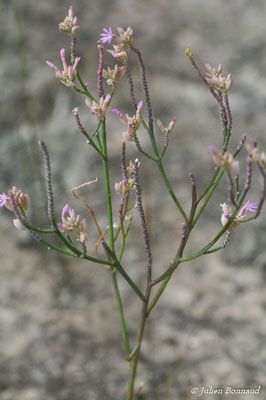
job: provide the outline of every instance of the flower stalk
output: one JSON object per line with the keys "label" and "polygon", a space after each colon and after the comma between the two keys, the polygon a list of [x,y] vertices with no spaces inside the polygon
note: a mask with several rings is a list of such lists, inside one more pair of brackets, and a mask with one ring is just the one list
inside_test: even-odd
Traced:
{"label": "flower stalk", "polygon": [[[65,48],[61,50],[62,70],[47,60],[47,65],[54,71],[57,79],[66,86],[79,94],[85,95],[85,102],[94,120],[94,129],[86,129],[81,122],[77,106],[73,110],[74,117],[79,130],[85,138],[90,150],[94,150],[101,158],[103,174],[106,212],[108,225],[101,228],[96,214],[86,200],[76,194],[76,190],[98,180],[84,183],[72,189],[73,196],[82,202],[89,214],[90,220],[83,218],[68,203],[62,208],[61,222],[57,222],[55,213],[50,158],[47,146],[43,139],[39,143],[43,154],[47,199],[48,221],[51,225],[50,229],[34,226],[29,220],[27,213],[31,203],[29,194],[14,186],[6,193],[0,194],[0,208],[4,207],[15,215],[13,222],[17,229],[28,232],[41,244],[66,256],[78,258],[105,266],[109,271],[117,303],[126,355],[125,360],[131,363],[131,370],[128,382],[127,400],[131,400],[140,389],[135,392],[135,382],[142,343],[147,319],[158,302],[179,265],[205,255],[210,255],[227,247],[231,236],[244,224],[259,217],[266,197],[266,153],[259,149],[256,142],[245,144],[247,135],[243,135],[235,151],[230,153],[230,143],[233,122],[228,93],[233,83],[231,74],[223,75],[221,63],[217,68],[211,67],[209,63],[205,63],[206,77],[200,70],[190,49],[186,49],[186,54],[199,78],[207,87],[216,102],[222,126],[222,136],[219,150],[209,147],[215,168],[202,192],[198,194],[195,176],[190,172],[191,200],[190,207],[186,211],[177,198],[163,165],[162,159],[170,147],[169,143],[175,125],[179,122],[173,117],[165,127],[160,119],[157,119],[161,144],[156,142],[152,105],[145,67],[141,52],[133,43],[133,30],[130,26],[125,29],[118,27],[116,35],[111,28],[104,28],[97,43],[99,54],[97,74],[97,100],[91,93],[78,72],[81,58],[76,56],[77,50],[77,34],[80,28],[71,5],[66,17],[59,25],[59,30],[70,37],[70,50],[71,64],[68,66]],[[126,141],[135,143],[134,150],[144,157],[156,164],[166,189],[183,221],[180,227],[179,237],[173,241],[173,259],[166,261],[166,269],[157,277],[153,278],[153,257],[142,199],[142,190],[139,177],[140,163],[138,158],[128,164],[126,158]],[[123,114],[116,107],[112,110],[125,127],[122,137],[122,144],[120,156],[121,181],[111,185],[110,162],[108,147],[111,140],[116,144],[115,132],[107,132],[107,124],[109,105],[114,99],[118,89],[118,81],[127,75],[129,87],[129,98],[133,111]],[[208,238],[207,243],[197,252],[187,255],[186,248],[192,232],[205,211],[224,175],[228,178],[228,188],[225,194],[228,203],[221,201],[222,213],[217,216],[217,224],[222,225],[214,237]],[[127,245],[130,239],[130,226],[136,219],[139,223],[145,253],[146,269],[145,278],[140,285],[134,282],[128,269],[124,266]],[[121,276],[141,303],[140,319],[136,334],[135,343],[131,346],[127,329],[126,313],[119,287],[119,276]],[[251,200],[245,200],[251,186],[254,164],[262,178],[262,187],[257,204]],[[137,60],[139,71],[139,79],[143,92],[144,100],[137,99],[135,88],[129,65],[130,53],[134,54]],[[245,183],[241,183],[241,164],[236,158],[245,145],[247,152]],[[117,64],[105,68],[104,45],[109,45],[112,41],[116,42],[112,50],[108,49]],[[61,241],[63,248],[56,246],[42,237],[47,234],[54,235]],[[120,197],[120,202],[115,214],[111,187]],[[142,129],[149,138],[149,149],[142,147]],[[90,219],[96,225],[96,239],[91,229]],[[90,254],[90,241],[92,240],[96,258]],[[101,244],[104,258],[98,258],[98,248]],[[143,102],[146,106],[147,122],[142,114]],[[134,190],[136,201],[132,203],[130,192]],[[111,90],[106,96],[104,90],[106,83]],[[135,209],[138,214],[138,218],[128,214]],[[118,224],[114,222],[114,215],[118,216]]]}

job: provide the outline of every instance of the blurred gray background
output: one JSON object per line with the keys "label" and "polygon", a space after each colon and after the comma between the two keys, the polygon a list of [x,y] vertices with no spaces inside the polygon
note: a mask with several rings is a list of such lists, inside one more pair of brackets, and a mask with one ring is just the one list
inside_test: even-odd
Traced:
{"label": "blurred gray background", "polygon": [[[80,71],[92,92],[96,94],[97,40],[103,27],[133,26],[135,45],[141,49],[147,70],[155,119],[160,118],[166,125],[174,115],[177,121],[164,162],[170,180],[182,203],[189,209],[190,184],[188,174],[194,171],[199,191],[206,185],[214,167],[207,147],[212,144],[218,147],[221,142],[220,124],[216,104],[204,86],[197,78],[184,52],[190,46],[202,71],[205,61],[216,67],[222,63],[225,74],[232,72],[234,85],[230,93],[233,122],[232,152],[245,132],[251,141],[258,139],[260,147],[266,149],[265,127],[266,123],[266,5],[265,1],[149,0],[74,0],[72,4],[80,26],[77,51],[81,58]],[[123,360],[125,356],[110,274],[104,267],[66,258],[42,248],[29,237],[13,228],[12,215],[7,209],[1,209],[0,286],[0,400],[111,400],[124,399],[129,368]],[[266,373],[266,290],[265,209],[259,220],[236,229],[226,250],[181,265],[148,322],[136,383],[146,382],[138,399],[193,399],[191,387],[238,388],[261,388],[259,395],[249,395],[248,399],[265,399]],[[30,193],[34,207],[29,216],[35,225],[48,227],[41,155],[36,141],[44,138],[50,150],[57,215],[65,204],[69,203],[89,221],[89,252],[93,255],[97,236],[92,222],[80,203],[70,195],[72,187],[98,177],[99,181],[81,192],[95,211],[102,228],[107,224],[104,208],[105,204],[101,160],[87,145],[77,128],[71,110],[78,105],[83,123],[89,131],[95,127],[95,118],[89,114],[83,98],[62,85],[44,62],[48,60],[61,67],[59,52],[63,46],[69,55],[69,38],[58,31],[57,24],[63,20],[71,1],[2,0],[0,7],[1,53],[0,76],[1,94],[0,101],[1,135],[0,139],[1,193],[14,185]],[[181,221],[171,200],[164,191],[161,179],[153,165],[137,153],[134,144],[128,143],[128,159],[140,158],[142,162],[141,175],[145,206],[151,230],[155,277],[167,268],[180,238]],[[220,229],[221,204],[227,200],[226,181],[218,190],[195,230],[185,254],[192,254],[206,244]],[[128,239],[128,252],[124,259],[124,266],[141,288],[145,283],[144,257],[136,211],[132,211],[134,224]],[[121,179],[119,156],[123,127],[114,115],[110,115],[108,135],[112,186]],[[119,280],[125,307],[130,340],[134,343],[140,312],[140,304],[129,287]],[[112,107],[132,114],[125,78],[120,83]],[[143,97],[139,86],[137,64],[132,56],[132,69],[139,101]],[[261,182],[254,176],[250,200],[257,201]],[[139,131],[139,138],[145,149],[150,150],[145,132]],[[225,399],[229,396],[205,394],[202,399]],[[113,192],[116,222],[120,198]],[[244,150],[240,160],[244,172],[246,155]],[[114,65],[112,57],[106,56],[106,64]],[[162,139],[157,129],[157,142]]]}

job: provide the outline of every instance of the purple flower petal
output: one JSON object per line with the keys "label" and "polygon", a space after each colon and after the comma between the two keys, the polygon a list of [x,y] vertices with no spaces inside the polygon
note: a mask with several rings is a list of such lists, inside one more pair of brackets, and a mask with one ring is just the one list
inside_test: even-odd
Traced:
{"label": "purple flower petal", "polygon": [[254,211],[255,213],[258,207],[256,203],[251,203],[248,199],[248,201],[244,203],[245,207],[246,207],[246,211],[249,211],[254,213]]}
{"label": "purple flower petal", "polygon": [[4,193],[0,194],[0,207],[2,207],[6,205],[7,201],[8,199],[9,201],[9,197]]}
{"label": "purple flower petal", "polygon": [[137,109],[140,110],[141,110],[143,103],[144,102],[140,101],[137,106]]}
{"label": "purple flower petal", "polygon": [[52,62],[48,61],[46,61],[46,63],[50,68],[54,69],[54,64]]}
{"label": "purple flower petal", "polygon": [[69,208],[69,206],[67,203],[62,210],[62,213],[65,214],[66,214]]}
{"label": "purple flower petal", "polygon": [[105,33],[101,33],[100,36],[101,38],[100,39],[102,43],[104,43],[108,42],[108,44],[110,44],[112,40],[113,36],[112,30],[110,26],[109,29],[103,28],[103,32]]}

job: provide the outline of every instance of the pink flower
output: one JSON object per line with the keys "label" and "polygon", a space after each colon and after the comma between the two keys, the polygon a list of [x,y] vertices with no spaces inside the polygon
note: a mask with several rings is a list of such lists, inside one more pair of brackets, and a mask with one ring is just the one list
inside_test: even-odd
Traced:
{"label": "pink flower", "polygon": [[206,79],[208,83],[209,83],[211,87],[219,92],[223,92],[226,93],[231,87],[233,83],[231,76],[231,74],[228,74],[225,78],[222,74],[222,65],[220,64],[217,69],[211,67],[209,63],[207,62],[206,61],[205,66],[207,71],[206,75]]}
{"label": "pink flower", "polygon": [[164,135],[169,135],[173,129],[175,125],[176,121],[176,119],[177,118],[173,117],[168,126],[169,127],[164,127],[164,126],[160,119],[157,120],[157,124],[159,127],[162,133],[166,134]]}
{"label": "pink flower", "polygon": [[119,61],[124,62],[126,62],[128,58],[128,53],[125,51],[107,50],[111,55]]}
{"label": "pink flower", "polygon": [[86,105],[90,108],[92,114],[96,116],[96,117],[99,121],[103,118],[104,118],[107,112],[111,98],[110,94],[108,94],[104,99],[103,95],[100,99],[100,102],[98,103],[94,101],[92,103],[87,97],[85,100]]}
{"label": "pink flower", "polygon": [[[24,215],[27,210],[28,210],[30,203],[30,198],[28,194],[24,194],[21,190],[14,186],[13,186],[11,190],[12,193],[16,202],[17,203],[20,210]],[[5,206],[9,210],[14,212],[14,210],[10,197],[4,193],[0,194],[0,207],[1,207]]]}
{"label": "pink flower", "polygon": [[87,228],[87,223],[85,219],[80,220],[80,216],[76,214],[74,210],[67,204],[63,207],[62,212],[62,223],[59,223],[58,226],[59,228],[63,233],[70,234],[70,233],[76,235],[81,243],[85,242],[87,238],[87,234],[85,232]]}
{"label": "pink flower", "polygon": [[256,203],[251,203],[248,199],[248,201],[244,203],[244,208],[245,206],[247,212],[248,211],[255,213],[256,212],[258,207]]}
{"label": "pink flower", "polygon": [[214,146],[209,146],[209,150],[212,152],[212,156],[214,163],[218,166],[226,166],[233,177],[235,177],[239,175],[239,162],[234,159],[233,155],[227,152],[226,151],[223,155],[222,153],[215,150]]}
{"label": "pink flower", "polygon": [[61,80],[62,83],[68,87],[75,87],[74,82],[75,79],[77,74],[77,67],[79,63],[81,58],[80,57],[76,57],[73,66],[68,66],[65,57],[65,49],[61,49],[60,51],[60,55],[62,62],[63,66],[63,70],[61,71],[60,72],[59,68],[49,61],[46,61],[47,65],[52,69],[54,70],[57,78]]}
{"label": "pink flower", "polygon": [[257,163],[264,169],[266,169],[266,156],[265,152],[260,152],[258,148],[256,143],[250,144],[251,143],[247,143],[246,146],[246,148],[248,152],[252,159],[252,162]]}
{"label": "pink flower", "polygon": [[105,28],[103,30],[104,33],[102,33],[100,34],[101,38],[100,39],[102,43],[104,43],[108,42],[108,44],[110,44],[113,38],[113,35],[111,27],[109,27],[109,30]]}
{"label": "pink flower", "polygon": [[[231,226],[234,227],[240,226],[238,225],[247,218],[246,212],[250,212],[254,213],[257,211],[257,207],[258,207],[256,203],[251,203],[248,199],[237,213],[233,221]],[[223,208],[222,218],[221,216],[221,222],[223,226],[227,223],[229,219],[232,214],[232,208],[225,203],[219,205]]]}
{"label": "pink flower", "polygon": [[4,193],[0,194],[0,207],[6,206],[7,202],[11,199],[3,192]]}
{"label": "pink flower", "polygon": [[110,85],[115,86],[118,79],[122,78],[125,73],[126,70],[124,66],[119,67],[118,65],[115,65],[114,69],[111,69],[108,65],[108,70],[104,70],[103,68],[103,79],[104,77],[107,81],[107,84]]}
{"label": "pink flower", "polygon": [[117,30],[119,34],[119,36],[115,35],[113,35],[114,40],[125,48],[127,47],[131,47],[133,43],[133,31],[131,27],[129,25],[125,31],[122,27],[117,27]]}
{"label": "pink flower", "polygon": [[117,115],[120,119],[121,123],[127,127],[127,131],[122,134],[123,137],[129,141],[133,141],[134,139],[134,135],[139,127],[141,122],[141,109],[143,104],[141,100],[137,105],[137,109],[136,114],[131,117],[130,117],[127,113],[125,117],[118,109],[113,109],[112,112]]}
{"label": "pink flower", "polygon": [[219,205],[222,207],[223,212],[221,218],[221,222],[223,226],[226,225],[226,224],[232,213],[232,208],[225,203],[223,203]]}
{"label": "pink flower", "polygon": [[65,18],[63,22],[59,23],[59,30],[71,36],[75,36],[79,29],[79,27],[77,24],[77,19],[76,15],[74,18],[73,8],[71,4],[68,11],[68,15]]}

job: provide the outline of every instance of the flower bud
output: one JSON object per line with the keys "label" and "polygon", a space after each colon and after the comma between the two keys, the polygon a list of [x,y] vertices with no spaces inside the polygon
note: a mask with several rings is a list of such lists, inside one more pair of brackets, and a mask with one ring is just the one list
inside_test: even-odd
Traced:
{"label": "flower bud", "polygon": [[19,230],[24,230],[28,229],[18,220],[20,219],[14,219],[13,222],[14,226]]}
{"label": "flower bud", "polygon": [[264,152],[263,151],[260,155],[259,162],[260,166],[264,169],[266,169],[266,153]]}

